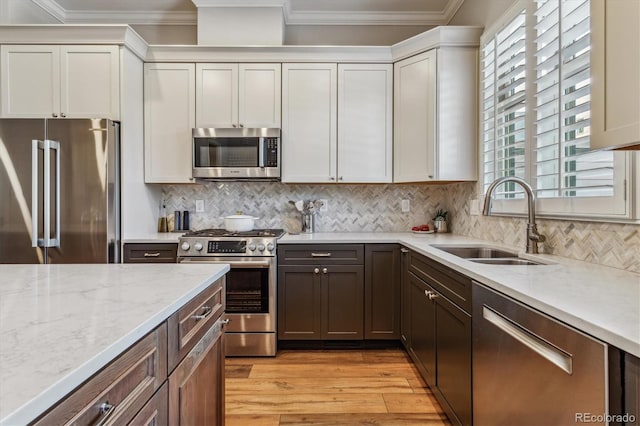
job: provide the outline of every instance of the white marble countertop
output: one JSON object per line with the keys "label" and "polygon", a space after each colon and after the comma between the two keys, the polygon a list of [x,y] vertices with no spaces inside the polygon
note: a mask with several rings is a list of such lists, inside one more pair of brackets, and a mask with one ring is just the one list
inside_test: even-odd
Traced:
{"label": "white marble countertop", "polygon": [[229,265],[157,264],[96,265],[0,265],[0,425],[25,424],[33,420],[142,337],[164,321],[174,312],[229,270]]}
{"label": "white marble countertop", "polygon": [[552,255],[528,255],[521,251],[519,256],[549,263],[545,265],[523,266],[490,265],[471,262],[433,247],[438,244],[461,245],[478,245],[502,247],[496,243],[450,234],[376,233],[315,233],[311,234],[286,235],[279,239],[278,244],[298,243],[399,243],[454,269],[469,277],[599,339],[634,355],[640,358],[640,274]]}

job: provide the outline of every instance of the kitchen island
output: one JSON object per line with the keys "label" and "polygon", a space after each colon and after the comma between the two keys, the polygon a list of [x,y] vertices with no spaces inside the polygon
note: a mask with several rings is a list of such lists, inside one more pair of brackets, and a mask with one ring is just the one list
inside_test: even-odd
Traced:
{"label": "kitchen island", "polygon": [[0,425],[26,424],[34,420],[154,329],[217,280],[224,276],[229,269],[229,265],[183,265],[177,264],[143,265],[0,265]]}

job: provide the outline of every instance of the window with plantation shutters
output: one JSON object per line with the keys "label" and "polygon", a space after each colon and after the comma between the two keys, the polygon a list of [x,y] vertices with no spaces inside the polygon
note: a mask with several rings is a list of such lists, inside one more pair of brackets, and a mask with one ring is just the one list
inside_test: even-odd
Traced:
{"label": "window with plantation shutters", "polygon": [[545,0],[536,2],[535,48],[536,64],[536,185],[538,197],[609,197],[614,195],[614,161],[612,152],[590,152],[590,96],[589,83],[590,25],[588,0]]}
{"label": "window with plantation shutters", "polygon": [[[483,147],[483,178],[484,190],[495,179],[504,176],[519,176],[530,182],[538,198],[538,211],[543,214],[594,217],[624,217],[630,214],[626,194],[626,182],[629,166],[625,153],[590,152],[590,0],[519,0],[496,27],[484,33],[481,43],[481,135]],[[523,194],[520,187],[506,184],[494,194],[499,213],[522,212]]]}
{"label": "window with plantation shutters", "polygon": [[[483,48],[483,134],[485,162],[484,175],[485,189],[494,179],[505,176],[525,177],[525,135],[526,63],[525,14],[523,10]],[[521,188],[510,182],[498,188],[495,193],[496,199],[522,197]]]}

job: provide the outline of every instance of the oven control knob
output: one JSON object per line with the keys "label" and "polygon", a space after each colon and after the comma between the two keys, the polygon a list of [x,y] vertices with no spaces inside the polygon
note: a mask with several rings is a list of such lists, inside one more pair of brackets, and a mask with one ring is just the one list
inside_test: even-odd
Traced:
{"label": "oven control knob", "polygon": [[255,251],[256,249],[256,245],[254,243],[250,243],[248,246],[248,249],[251,251]]}
{"label": "oven control knob", "polygon": [[258,244],[258,246],[257,247],[260,252],[262,252],[266,249],[265,248],[264,244]]}
{"label": "oven control knob", "polygon": [[273,251],[274,249],[274,244],[272,243],[268,243],[266,247],[268,251]]}
{"label": "oven control knob", "polygon": [[202,251],[203,247],[202,243],[200,242],[196,242],[194,245],[195,250],[198,251]]}
{"label": "oven control knob", "polygon": [[186,241],[181,244],[181,249],[184,251],[188,251],[190,248],[190,244]]}

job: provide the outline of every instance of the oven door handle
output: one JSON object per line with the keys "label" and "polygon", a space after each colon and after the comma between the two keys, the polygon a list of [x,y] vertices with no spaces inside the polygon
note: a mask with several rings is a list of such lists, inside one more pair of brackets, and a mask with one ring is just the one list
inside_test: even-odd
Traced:
{"label": "oven door handle", "polygon": [[244,262],[224,261],[203,260],[185,259],[181,259],[179,263],[213,264],[229,264],[231,268],[235,269],[246,268],[269,268],[271,265],[271,261],[248,261]]}

